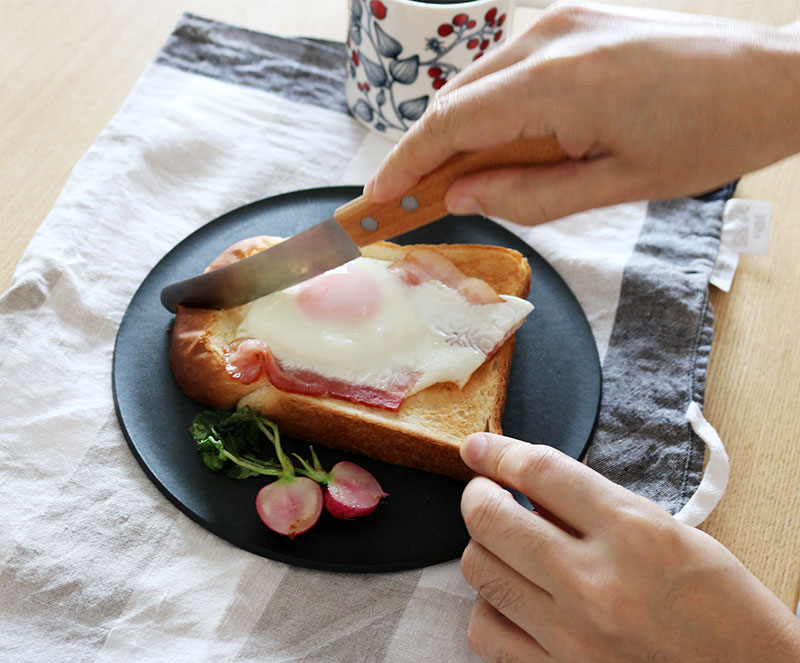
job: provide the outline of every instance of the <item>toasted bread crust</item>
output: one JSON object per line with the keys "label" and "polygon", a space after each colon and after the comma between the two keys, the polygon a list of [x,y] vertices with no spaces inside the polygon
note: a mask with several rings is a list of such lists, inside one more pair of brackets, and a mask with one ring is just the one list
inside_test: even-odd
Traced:
{"label": "toasted bread crust", "polygon": [[[227,373],[222,344],[218,343],[218,339],[232,340],[236,329],[246,309],[241,307],[224,311],[187,307],[179,305],[173,327],[169,357],[172,373],[182,390],[193,399],[217,409],[230,409],[236,406],[239,400],[265,383],[265,378],[248,386],[234,379]],[[265,249],[279,242],[283,238],[267,236],[257,236],[242,240],[229,247],[209,265],[206,271],[220,268]]]}
{"label": "toasted bread crust", "polygon": [[[226,370],[222,347],[234,339],[235,332],[249,305],[221,311],[179,306],[173,328],[170,363],[176,381],[190,397],[214,408],[226,409],[247,404],[278,424],[283,433],[312,443],[362,454],[388,462],[439,473],[466,481],[472,473],[459,456],[460,443],[468,433],[482,431],[500,433],[514,343],[513,336],[477,370],[461,390],[451,383],[434,385],[407,398],[399,410],[394,412],[332,398],[295,394],[278,390],[265,377],[247,386],[231,377]],[[503,247],[454,244],[428,246],[445,256],[467,275],[483,279],[499,293],[526,297],[530,286],[530,269],[525,258],[517,252]],[[220,255],[208,268],[213,269],[269,247],[281,238],[259,236],[238,242]],[[413,248],[380,241],[363,249],[364,256],[390,260],[400,259]]]}

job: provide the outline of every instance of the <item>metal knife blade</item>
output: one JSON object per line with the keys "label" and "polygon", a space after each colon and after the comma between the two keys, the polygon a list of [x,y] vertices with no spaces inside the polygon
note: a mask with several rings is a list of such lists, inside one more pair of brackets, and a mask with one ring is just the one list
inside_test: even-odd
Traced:
{"label": "metal knife blade", "polygon": [[448,212],[444,202],[445,194],[452,183],[466,174],[491,168],[526,167],[563,160],[565,156],[554,136],[519,139],[511,143],[457,154],[425,176],[403,197],[384,203],[376,203],[361,196],[338,208],[332,217],[266,250],[227,266],[166,286],[161,292],[161,301],[167,309],[174,312],[178,304],[203,308],[230,308],[295,284],[338,266],[360,255],[358,248],[414,229],[445,216]]}
{"label": "metal knife blade", "polygon": [[333,217],[331,217],[266,250],[221,268],[166,286],[161,293],[162,304],[173,313],[178,304],[201,308],[221,309],[237,306],[275,291],[283,289],[334,268],[360,256],[359,248]]}

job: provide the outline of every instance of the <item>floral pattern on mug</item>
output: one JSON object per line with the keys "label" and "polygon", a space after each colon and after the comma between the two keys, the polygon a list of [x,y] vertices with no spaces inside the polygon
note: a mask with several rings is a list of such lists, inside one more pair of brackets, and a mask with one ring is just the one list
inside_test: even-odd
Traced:
{"label": "floral pattern on mug", "polygon": [[387,17],[388,9],[381,0],[352,0],[351,20],[347,41],[349,53],[347,75],[354,80],[361,95],[349,108],[355,116],[378,131],[384,132],[389,128],[405,131],[424,113],[431,95],[424,95],[397,103],[394,86],[415,84],[422,71],[429,77],[432,94],[461,70],[447,58],[456,48],[476,51],[472,59],[477,60],[494,43],[502,39],[506,13],[498,15],[498,8],[491,8],[481,17],[476,18],[462,12],[455,14],[450,22],[440,24],[434,35],[425,38],[425,50],[430,52],[430,57],[422,59],[419,54],[403,57],[403,44],[384,30],[380,22]]}

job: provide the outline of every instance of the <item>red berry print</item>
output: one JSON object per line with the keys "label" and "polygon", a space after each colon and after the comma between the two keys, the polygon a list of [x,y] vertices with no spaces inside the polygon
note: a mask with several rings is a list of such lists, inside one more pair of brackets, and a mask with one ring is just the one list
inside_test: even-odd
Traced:
{"label": "red berry print", "polygon": [[352,52],[352,58],[353,62],[357,67],[359,64],[359,58],[358,54],[354,49]]}
{"label": "red berry print", "polygon": [[469,49],[473,49],[477,47],[480,42],[481,41],[477,38],[471,38],[467,43],[467,48]]}
{"label": "red berry print", "polygon": [[498,27],[502,26],[506,19],[506,14],[502,14],[497,21],[497,25]]}
{"label": "red berry print", "polygon": [[485,18],[486,22],[493,22],[497,14],[497,10],[496,8],[492,8],[486,13]]}
{"label": "red berry print", "polygon": [[502,30],[498,30],[498,31],[494,36],[494,40],[495,42],[499,41],[502,37],[503,32]]}
{"label": "red berry print", "polygon": [[476,25],[476,21],[474,20],[470,20],[467,24],[467,28],[470,29],[474,28]]}
{"label": "red berry print", "polygon": [[459,27],[464,25],[468,23],[469,18],[467,14],[461,13],[453,18],[452,22],[455,26],[459,26]]}
{"label": "red berry print", "polygon": [[453,27],[449,24],[441,24],[437,31],[440,36],[445,37],[449,35],[453,32]]}
{"label": "red berry print", "polygon": [[487,38],[486,40],[483,40],[480,46],[480,50],[482,51],[486,49],[490,44],[490,42]]}
{"label": "red berry print", "polygon": [[381,20],[385,18],[387,13],[386,6],[379,0],[372,0],[369,4],[371,13],[378,19]]}
{"label": "red berry print", "polygon": [[441,76],[442,72],[442,70],[438,67],[433,67],[429,68],[428,73],[428,75],[432,78],[437,78]]}
{"label": "red berry print", "polygon": [[437,78],[432,84],[434,88],[438,90],[439,89],[445,85],[447,81],[445,78]]}
{"label": "red berry print", "polygon": [[369,92],[370,88],[370,86],[369,84],[365,82],[364,85],[364,91]]}
{"label": "red berry print", "polygon": [[474,61],[482,57],[483,53],[481,51],[474,56],[473,61]]}

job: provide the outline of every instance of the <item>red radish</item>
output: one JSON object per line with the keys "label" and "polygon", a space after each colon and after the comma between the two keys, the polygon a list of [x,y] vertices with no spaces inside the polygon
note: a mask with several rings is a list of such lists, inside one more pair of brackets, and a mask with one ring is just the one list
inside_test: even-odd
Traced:
{"label": "red radish", "polygon": [[335,464],[329,473],[324,470],[312,446],[310,450],[313,462],[313,466],[296,454],[294,454],[304,467],[297,471],[326,486],[324,494],[324,506],[331,515],[340,519],[349,519],[367,515],[375,509],[381,499],[388,496],[373,475],[360,466],[348,461],[341,461]]}
{"label": "red radish", "polygon": [[270,529],[291,539],[307,531],[317,522],[323,507],[323,495],[319,484],[308,478],[287,475],[263,487],[258,493],[256,499],[256,508],[260,518]]}
{"label": "red radish", "polygon": [[[262,418],[255,418],[256,424],[272,442],[281,468],[278,480],[261,489],[256,498],[256,507],[261,520],[271,529],[290,538],[309,530],[317,521],[324,505],[330,514],[342,520],[366,515],[372,512],[382,498],[387,496],[376,479],[366,470],[355,464],[347,461],[338,462],[330,472],[325,472],[314,449],[310,447],[313,466],[297,454],[293,454],[304,467],[296,471],[305,476],[297,477],[293,463],[282,449],[277,428],[273,423],[268,430]],[[324,497],[319,484],[326,485]]]}
{"label": "red radish", "polygon": [[[296,454],[292,454],[302,463],[302,468],[296,469],[291,460],[283,450],[277,425],[244,406],[232,414],[226,411],[208,411],[199,413],[194,417],[190,430],[205,465],[213,471],[219,471],[230,462],[235,466],[227,471],[232,478],[242,479],[257,475],[273,476],[278,479],[264,487],[256,494],[255,507],[260,518],[268,528],[291,539],[307,531],[317,523],[324,505],[336,518],[353,518],[371,513],[382,498],[387,496],[375,478],[368,472],[354,463],[344,461],[336,464],[329,473],[324,470],[314,449],[310,447],[313,465]],[[252,424],[271,442],[277,457],[277,463],[273,460],[265,461],[260,457],[263,451],[257,443],[258,436]],[[326,485],[324,496],[320,484]]]}
{"label": "red radish", "polygon": [[278,427],[268,421],[270,428],[266,427],[264,418],[256,417],[254,419],[259,429],[271,440],[281,467],[277,480],[262,488],[256,496],[256,509],[260,518],[270,529],[291,539],[309,530],[317,521],[321,513],[323,505],[322,490],[316,481],[305,477],[297,477],[292,462],[282,449]]}
{"label": "red radish", "polygon": [[342,461],[335,464],[330,472],[324,496],[324,505],[327,511],[336,518],[347,519],[359,517],[367,515],[375,509],[381,499],[388,496],[373,475],[358,465],[347,461]]}

